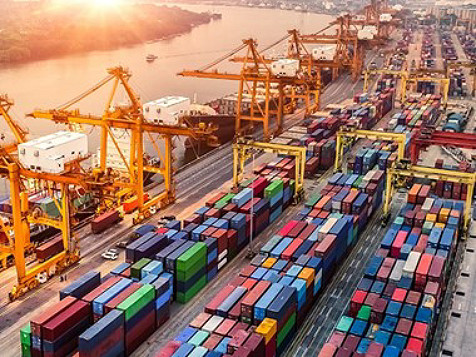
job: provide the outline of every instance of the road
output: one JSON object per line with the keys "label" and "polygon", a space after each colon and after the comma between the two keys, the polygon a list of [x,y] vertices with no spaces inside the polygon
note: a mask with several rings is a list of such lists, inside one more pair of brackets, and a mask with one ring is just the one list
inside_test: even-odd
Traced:
{"label": "road", "polygon": [[[89,227],[84,227],[76,233],[80,239],[80,243],[82,247],[82,258],[80,263],[70,268],[67,273],[68,282],[60,282],[58,277],[53,278],[38,289],[29,293],[20,299],[12,303],[7,302],[8,293],[16,281],[16,274],[13,268],[6,270],[0,275],[2,283],[0,290],[0,348],[3,352],[2,356],[16,356],[20,355],[19,329],[24,325],[35,315],[46,309],[57,301],[58,291],[74,279],[91,270],[99,270],[104,276],[117,262],[104,261],[100,256],[103,251],[128,235],[132,230],[132,218],[128,215],[123,221],[100,235],[92,235]],[[197,208],[203,205],[205,201],[232,178],[232,159],[231,144],[229,143],[204,156],[192,165],[187,166],[176,174],[177,200],[175,204],[159,212],[151,221],[163,215],[174,215],[181,219],[185,218]],[[322,108],[331,103],[339,103],[362,89],[362,81],[353,83],[348,75],[344,74],[329,86],[322,96]],[[239,268],[240,264],[245,265],[244,252],[229,264],[204,291],[208,292],[207,297],[211,296],[220,287],[220,283],[227,280],[231,274],[235,274]],[[203,308],[204,297],[198,297],[184,308],[174,303],[174,316],[180,311],[186,316],[195,316],[188,306],[192,306]],[[260,240],[266,241],[274,227],[280,226],[290,218],[300,208],[296,206],[295,210],[289,210],[265,232],[260,236]],[[296,123],[303,118],[302,112],[286,117],[286,128]],[[175,330],[169,327],[159,329],[158,333],[171,333]],[[117,261],[123,261],[122,251]],[[368,62],[374,59],[374,55],[369,57]]]}

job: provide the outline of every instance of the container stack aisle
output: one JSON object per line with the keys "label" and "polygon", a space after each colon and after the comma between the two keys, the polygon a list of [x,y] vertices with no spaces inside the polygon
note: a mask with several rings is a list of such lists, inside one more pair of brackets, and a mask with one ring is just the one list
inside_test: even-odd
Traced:
{"label": "container stack aisle", "polygon": [[[423,204],[412,203],[410,198],[387,230],[376,253],[371,259],[353,294],[345,313],[339,320],[334,331],[319,353],[321,357],[355,353],[368,354],[375,356],[425,356],[434,345],[432,338],[439,318],[441,303],[445,295],[449,276],[454,266],[454,258],[458,243],[464,205],[461,201],[426,198]],[[421,218],[417,218],[408,212],[417,212],[423,214]],[[455,222],[451,217],[458,218]]]}

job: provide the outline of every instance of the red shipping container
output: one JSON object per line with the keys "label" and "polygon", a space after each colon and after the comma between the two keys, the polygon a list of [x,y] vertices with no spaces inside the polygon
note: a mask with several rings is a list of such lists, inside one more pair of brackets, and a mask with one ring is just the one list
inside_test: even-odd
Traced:
{"label": "red shipping container", "polygon": [[228,235],[228,231],[224,229],[216,229],[218,230],[214,231],[211,237],[216,239],[217,240],[217,244],[218,254],[222,253],[222,252],[228,248],[228,241],[227,237]]}
{"label": "red shipping container", "polygon": [[241,276],[235,276],[235,278],[227,284],[234,287],[235,288],[242,285],[246,280],[248,278]]}
{"label": "red shipping container", "polygon": [[337,350],[337,347],[329,343],[325,343],[320,351],[318,355],[318,357],[333,357],[335,354]]}
{"label": "red shipping container", "polygon": [[303,240],[297,238],[293,240],[283,252],[281,255],[281,258],[286,260],[290,261],[295,251],[300,247],[303,242]]}
{"label": "red shipping container", "polygon": [[443,274],[446,262],[446,258],[439,256],[434,256],[432,260],[430,268],[428,274],[428,280],[434,282],[441,283],[439,284],[443,283]]}
{"label": "red shipping container", "polygon": [[297,225],[298,221],[294,220],[291,220],[280,230],[278,234],[283,237],[287,236],[290,231]]}
{"label": "red shipping container", "polygon": [[221,211],[218,209],[214,208],[210,208],[204,215],[205,219],[212,218],[220,218],[221,216]]}
{"label": "red shipping container", "polygon": [[121,292],[112,299],[104,306],[104,310],[105,314],[106,314],[117,307],[117,306],[141,287],[142,285],[136,282],[135,282]]}
{"label": "red shipping container", "polygon": [[415,305],[415,306],[419,304],[421,299],[422,294],[419,292],[412,290],[410,290],[407,295],[406,300],[405,300],[407,304]]}
{"label": "red shipping container", "polygon": [[344,333],[339,331],[335,331],[331,336],[328,341],[328,343],[329,343],[337,347],[343,346],[342,345],[344,341],[346,336],[346,334]]}
{"label": "red shipping container", "polygon": [[351,299],[349,314],[351,317],[355,317],[362,306],[364,302],[367,295],[367,292],[360,290],[355,290],[355,291]]}
{"label": "red shipping container", "polygon": [[250,335],[247,331],[243,330],[239,330],[234,334],[232,338],[229,342],[227,348],[228,353],[233,354],[239,347],[243,345]]}
{"label": "red shipping container", "polygon": [[416,352],[405,349],[405,350],[402,351],[401,357],[417,357],[419,356]]}
{"label": "red shipping container", "polygon": [[235,320],[229,319],[227,318],[222,321],[215,331],[216,334],[223,336],[228,336],[230,332],[235,326],[237,322]]}
{"label": "red shipping container", "polygon": [[219,229],[215,227],[210,227],[201,233],[201,239],[205,240],[206,238],[211,237],[212,237],[213,233],[217,231]]}
{"label": "red shipping container", "polygon": [[31,335],[40,337],[42,336],[41,331],[41,326],[51,319],[59,314],[68,308],[78,300],[72,296],[68,296],[52,306],[43,312],[31,319],[30,323]]}
{"label": "red shipping container", "polygon": [[261,357],[265,355],[265,339],[260,335],[256,333],[252,333],[250,336],[243,345],[244,348],[246,348],[251,351],[251,356],[254,357]]}
{"label": "red shipping container", "polygon": [[409,336],[412,326],[413,321],[404,318],[400,318],[398,322],[396,327],[395,332],[404,336]]}
{"label": "red shipping container", "polygon": [[248,290],[246,291],[249,291],[254,287],[257,282],[257,280],[255,279],[249,278],[245,280],[245,282],[240,285]]}
{"label": "red shipping container", "polygon": [[393,243],[392,244],[390,253],[392,257],[397,258],[401,257],[400,256],[400,251],[404,243],[405,243],[408,232],[400,230],[397,234]]}
{"label": "red shipping container", "polygon": [[415,273],[415,290],[419,291],[423,291],[424,286],[426,285],[427,277],[431,264],[433,256],[427,253],[422,254],[422,255],[416,270]]}
{"label": "red shipping container", "polygon": [[416,321],[413,326],[411,333],[411,337],[417,338],[421,340],[425,340],[427,336],[428,332],[428,325],[425,323],[420,322]]}
{"label": "red shipping container", "polygon": [[122,278],[118,276],[115,276],[111,277],[96,288],[82,298],[83,301],[90,303],[100,295],[106,291],[108,289],[121,280]]}
{"label": "red shipping container", "polygon": [[204,347],[210,350],[213,350],[219,344],[223,337],[214,333],[212,333],[209,337],[202,345]]}
{"label": "red shipping container", "polygon": [[154,309],[131,329],[125,333],[125,345],[126,355],[129,355],[143,343],[155,330],[155,324],[156,314]]}
{"label": "red shipping container", "polygon": [[399,302],[404,302],[408,291],[406,289],[400,288],[396,288],[392,296],[392,300]]}
{"label": "red shipping container", "polygon": [[294,238],[298,237],[301,232],[306,228],[307,224],[307,222],[300,221],[288,232],[287,236],[293,238]]}
{"label": "red shipping container", "polygon": [[110,227],[121,219],[119,211],[115,210],[111,210],[111,211],[106,212],[94,218],[91,222],[91,229],[94,234],[98,234]]}
{"label": "red shipping container", "polygon": [[254,306],[259,299],[264,294],[271,284],[269,281],[259,281],[248,294],[246,294],[241,304],[241,312],[242,316],[246,317],[251,320],[253,320],[253,316]]}
{"label": "red shipping container", "polygon": [[425,200],[429,195],[430,191],[430,186],[428,185],[422,185],[420,190],[417,195],[417,203],[419,204],[423,204]]}
{"label": "red shipping container", "polygon": [[42,262],[64,251],[64,247],[63,238],[61,234],[59,234],[51,239],[45,243],[36,248],[35,249],[36,256],[39,261]]}
{"label": "red shipping container", "polygon": [[91,315],[91,308],[89,304],[83,301],[79,300],[57,315],[51,319],[42,326],[42,338],[47,341],[53,342],[54,341],[67,331],[74,326],[80,321],[82,321],[87,318]]}
{"label": "red shipping container", "polygon": [[382,298],[378,298],[375,302],[371,309],[371,311],[370,322],[375,323],[381,324],[383,320],[385,311],[387,306],[387,300],[386,300]]}
{"label": "red shipping container", "polygon": [[243,267],[240,272],[239,275],[247,278],[250,277],[257,268],[256,267],[251,265],[246,265],[248,266]]}
{"label": "red shipping container", "polygon": [[360,337],[353,335],[349,334],[346,338],[343,344],[343,347],[349,349],[350,351],[354,351],[356,350],[358,346],[360,341]]}
{"label": "red shipping container", "polygon": [[230,285],[228,285],[221,289],[218,293],[205,307],[205,312],[212,314],[212,315],[216,313],[216,310],[220,305],[231,293],[235,288]]}
{"label": "red shipping container", "polygon": [[181,342],[177,341],[170,341],[154,356],[157,357],[170,357],[177,351],[181,344]]}
{"label": "red shipping container", "polygon": [[276,335],[274,335],[265,346],[265,357],[274,357],[276,354]]}
{"label": "red shipping container", "polygon": [[382,356],[384,349],[384,345],[381,344],[377,342],[373,341],[369,346],[369,347],[366,354],[364,355],[367,357],[378,357]]}
{"label": "red shipping container", "polygon": [[212,207],[221,199],[228,194],[225,192],[219,192],[211,198],[207,200],[205,205],[208,207]]}
{"label": "red shipping container", "polygon": [[202,312],[194,318],[195,319],[190,322],[189,326],[199,329],[204,326],[206,322],[210,319],[212,315],[208,313],[204,312]]}

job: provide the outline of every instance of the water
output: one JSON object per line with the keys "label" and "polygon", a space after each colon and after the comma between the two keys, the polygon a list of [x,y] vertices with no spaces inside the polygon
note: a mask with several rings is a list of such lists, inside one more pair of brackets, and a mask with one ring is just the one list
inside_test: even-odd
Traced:
{"label": "water", "polygon": [[[14,117],[30,129],[30,137],[38,137],[58,130],[63,127],[44,120],[24,118],[25,114],[36,108],[47,109],[54,108],[77,96],[107,76],[106,68],[121,65],[128,67],[133,75],[131,83],[140,96],[143,102],[167,95],[183,95],[191,98],[196,94],[199,102],[205,102],[238,90],[238,82],[230,81],[177,77],[176,74],[184,69],[198,69],[240,45],[242,40],[254,36],[259,42],[259,48],[263,48],[286,35],[286,30],[296,28],[305,33],[316,32],[326,26],[333,19],[331,16],[278,10],[237,7],[194,5],[179,5],[193,11],[209,11],[222,13],[222,19],[195,28],[190,32],[167,40],[108,51],[98,51],[0,68],[0,92],[8,94],[16,103],[12,112]],[[92,95],[75,106],[85,113],[101,114],[108,96],[109,87]],[[98,129],[87,128],[87,133],[91,133],[91,151],[96,149]],[[239,72],[240,64],[225,63],[220,69]],[[144,61],[147,54],[155,54],[160,57],[151,64]],[[0,120],[0,131],[10,135],[2,119]]]}

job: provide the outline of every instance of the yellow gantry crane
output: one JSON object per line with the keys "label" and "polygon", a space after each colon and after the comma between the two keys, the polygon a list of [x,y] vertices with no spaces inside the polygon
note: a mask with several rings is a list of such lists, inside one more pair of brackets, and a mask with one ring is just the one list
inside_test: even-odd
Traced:
{"label": "yellow gantry crane", "polygon": [[[339,17],[328,26],[313,34],[299,34],[295,35],[299,38],[300,43],[311,46],[314,45],[335,45],[335,51],[333,60],[313,60],[313,66],[317,67],[320,71],[326,68],[332,69],[333,79],[336,79],[342,69],[347,69],[351,74],[353,80],[356,81],[361,75],[365,54],[365,50],[363,45],[364,41],[360,41],[357,36],[357,29],[353,24],[351,15],[345,15]],[[336,34],[326,34],[325,32],[332,28],[336,28]]]}
{"label": "yellow gantry crane", "polygon": [[353,144],[356,139],[365,139],[374,140],[392,141],[398,144],[398,159],[400,160],[405,157],[405,152],[406,134],[395,133],[380,131],[362,130],[346,127],[341,127],[337,133],[336,144],[336,154],[334,168],[335,173],[341,169],[345,148]]}
{"label": "yellow gantry crane", "polygon": [[367,92],[369,88],[369,76],[373,74],[386,74],[400,77],[401,82],[400,85],[401,89],[400,98],[401,103],[405,103],[407,98],[408,86],[409,83],[427,82],[439,84],[442,95],[442,103],[445,107],[448,101],[450,80],[448,75],[436,77],[430,76],[436,74],[441,74],[441,71],[425,71],[421,70],[415,71],[400,70],[400,71],[384,69],[377,69],[373,70],[368,70],[364,71],[364,92]]}
{"label": "yellow gantry crane", "polygon": [[[100,143],[100,159],[99,167],[93,171],[97,177],[107,176],[112,170],[107,165],[107,141],[111,139],[128,171],[124,178],[115,180],[115,186],[121,188],[120,193],[124,198],[131,197],[137,197],[138,205],[138,213],[134,220],[134,224],[147,217],[157,210],[175,201],[175,183],[173,179],[173,136],[187,136],[195,139],[204,138],[210,146],[218,146],[218,140],[214,133],[218,128],[204,123],[192,124],[188,123],[186,119],[181,120],[175,125],[166,125],[149,122],[145,120],[142,110],[142,105],[138,96],[129,84],[130,72],[122,67],[115,67],[108,70],[109,76],[88,91],[58,109],[42,111],[36,109],[30,116],[68,125],[75,124],[97,127],[101,128]],[[112,81],[112,90],[102,116],[84,115],[77,110],[69,110],[71,106],[98,90]],[[164,182],[164,190],[147,201],[145,197],[144,184],[144,171],[156,173],[162,175]],[[130,159],[127,160],[112,133],[112,128],[127,129],[130,133]],[[160,158],[160,165],[148,165],[144,159],[144,147],[145,137],[147,137]],[[130,103],[126,106],[113,106],[113,101],[120,84],[125,91]],[[164,144],[164,151],[163,155],[157,140],[162,140]],[[117,201],[111,203],[117,206]]]}
{"label": "yellow gantry crane", "polygon": [[[309,98],[311,92],[318,96],[320,84],[315,77],[309,76],[307,72],[303,72],[295,76],[285,76],[275,75],[269,65],[270,61],[266,59],[258,52],[255,40],[251,39],[245,39],[243,44],[224,56],[198,70],[184,70],[178,75],[189,77],[228,80],[234,80],[240,82],[237,96],[235,130],[237,134],[244,133],[255,121],[263,124],[263,133],[265,140],[269,140],[271,136],[270,128],[271,118],[276,117],[277,134],[282,130],[286,95],[285,91],[287,87],[297,88],[294,95],[304,94],[305,98]],[[238,62],[236,56],[243,50],[247,50],[242,60],[242,67],[239,73],[220,72],[216,66],[235,57],[234,61]],[[249,99],[249,110],[245,110],[243,105],[246,99]],[[243,122],[251,122],[251,125],[243,125]]]}
{"label": "yellow gantry crane", "polygon": [[304,182],[306,158],[306,148],[302,147],[264,142],[260,142],[241,137],[236,139],[233,145],[233,183],[235,187],[237,187],[244,172],[245,161],[252,158],[253,150],[257,150],[270,153],[281,155],[291,156],[295,158],[295,186],[294,199],[299,202],[304,196]]}
{"label": "yellow gantry crane", "polygon": [[425,167],[414,165],[406,161],[398,161],[395,165],[387,170],[386,186],[383,219],[383,223],[387,222],[391,213],[390,211],[392,198],[395,193],[395,188],[404,186],[407,178],[415,178],[431,180],[433,181],[440,180],[463,184],[467,184],[467,193],[465,203],[465,210],[463,214],[464,223],[463,230],[463,235],[467,235],[471,219],[471,211],[474,192],[474,187],[476,183],[476,173],[471,173]]}

